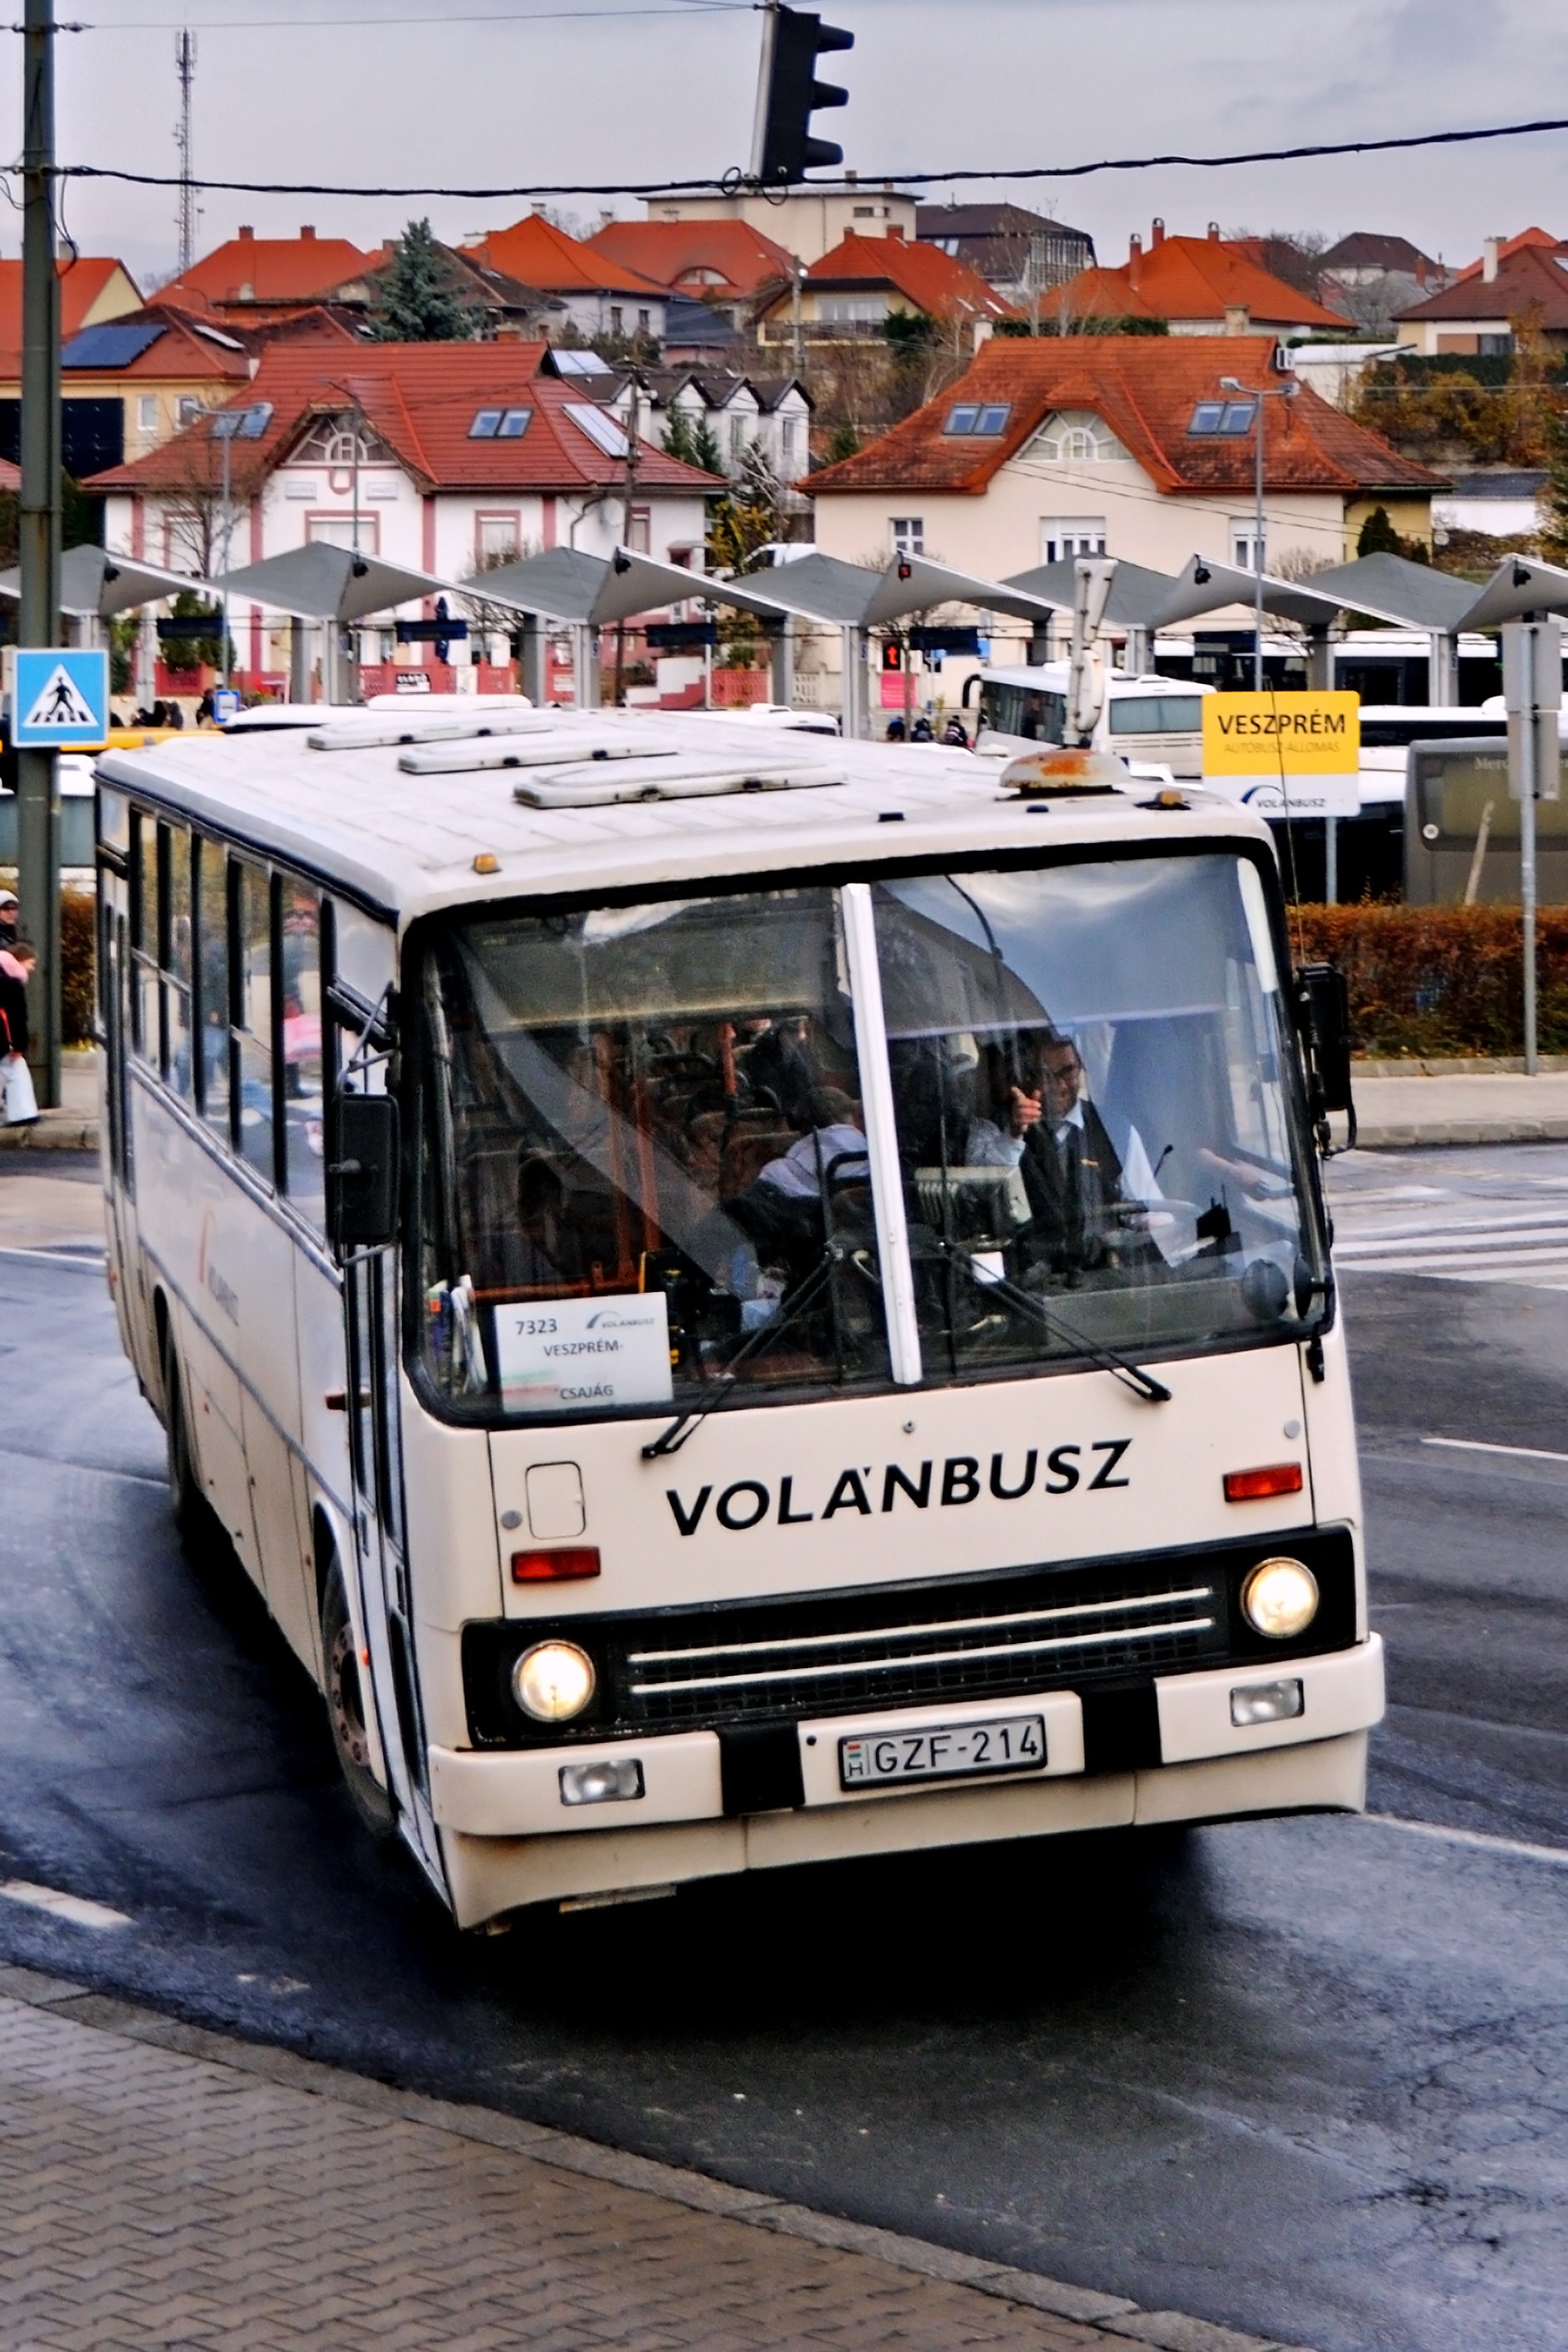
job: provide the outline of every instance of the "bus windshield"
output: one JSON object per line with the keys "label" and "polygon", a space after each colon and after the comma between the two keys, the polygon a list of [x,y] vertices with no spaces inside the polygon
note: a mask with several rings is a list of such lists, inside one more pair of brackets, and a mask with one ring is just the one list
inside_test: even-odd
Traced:
{"label": "bus windshield", "polygon": [[1106,1348],[1195,1349],[1296,1335],[1325,1295],[1303,1141],[1285,1075],[1284,1017],[1262,881],[1246,859],[1208,854],[885,879],[872,885],[879,1019],[855,1002],[841,893],[827,886],[726,893],[563,914],[494,912],[443,920],[424,957],[418,1205],[421,1342],[425,1374],[450,1410],[514,1419],[694,1407],[743,1388],[757,1401],[888,1385],[891,1358],[867,1132],[867,1089],[891,1097],[898,1165],[878,1176],[902,1194],[924,1381],[1064,1369]]}

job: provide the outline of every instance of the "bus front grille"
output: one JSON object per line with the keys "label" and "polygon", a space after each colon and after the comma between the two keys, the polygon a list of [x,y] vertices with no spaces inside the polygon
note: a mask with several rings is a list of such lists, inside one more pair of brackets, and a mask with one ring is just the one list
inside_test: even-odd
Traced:
{"label": "bus front grille", "polygon": [[628,1714],[651,1726],[840,1711],[848,1707],[998,1695],[1110,1671],[1161,1667],[1203,1654],[1222,1632],[1223,1599],[1211,1582],[1190,1581],[1111,1597],[948,1614],[914,1623],[891,1621],[871,1626],[714,1642],[665,1644],[626,1651],[623,1688]]}
{"label": "bus front grille", "polygon": [[[1125,1688],[1174,1671],[1345,1648],[1357,1638],[1354,1554],[1347,1530],[1307,1530],[1136,1556],[1018,1568],[836,1591],[626,1612],[585,1612],[469,1623],[462,1634],[462,1669],[471,1736],[476,1747],[539,1746],[708,1727],[718,1729],[907,1705],[941,1704],[1056,1689]],[[597,1686],[590,1706],[569,1725],[541,1726],[525,1717],[512,1693],[512,1671],[525,1649],[552,1636],[578,1643],[592,1655]],[[1312,1626],[1294,1642],[1271,1643],[1251,1632],[1238,1606],[1241,1585],[1258,1561],[1284,1549],[1310,1565],[1322,1599]]]}

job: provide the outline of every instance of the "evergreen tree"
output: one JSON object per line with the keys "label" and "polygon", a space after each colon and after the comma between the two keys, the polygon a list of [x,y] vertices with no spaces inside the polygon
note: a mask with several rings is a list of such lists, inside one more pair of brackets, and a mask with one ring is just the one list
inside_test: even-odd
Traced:
{"label": "evergreen tree", "polygon": [[856,455],[862,445],[860,436],[853,422],[846,419],[835,427],[828,445],[826,462],[829,465]]}
{"label": "evergreen tree", "polygon": [[1542,495],[1543,526],[1539,543],[1542,556],[1557,565],[1568,563],[1568,414],[1559,408],[1549,413],[1546,425],[1548,479]]}
{"label": "evergreen tree", "polygon": [[1404,545],[1393,524],[1385,507],[1379,505],[1367,517],[1361,525],[1357,543],[1357,555],[1360,560],[1378,553],[1402,555],[1405,551]]}
{"label": "evergreen tree", "polygon": [[706,415],[701,411],[694,417],[689,411],[676,406],[668,412],[663,442],[665,451],[677,459],[722,476],[725,470],[719,448]]}
{"label": "evergreen tree", "polygon": [[478,310],[463,286],[455,265],[435,240],[428,220],[411,221],[379,278],[372,303],[372,321],[376,339],[393,343],[477,339]]}

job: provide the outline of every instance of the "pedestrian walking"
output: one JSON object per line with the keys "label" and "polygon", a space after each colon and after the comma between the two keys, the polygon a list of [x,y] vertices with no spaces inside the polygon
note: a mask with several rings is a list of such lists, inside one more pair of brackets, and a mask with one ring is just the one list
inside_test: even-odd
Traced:
{"label": "pedestrian walking", "polygon": [[3,1087],[4,1124],[34,1124],[39,1115],[35,1094],[26,1055],[29,1040],[27,988],[36,963],[36,952],[30,943],[15,938],[14,930],[11,943],[0,948],[0,1083]]}
{"label": "pedestrian walking", "polygon": [[16,893],[8,889],[0,890],[0,951],[14,949],[19,935],[19,907]]}

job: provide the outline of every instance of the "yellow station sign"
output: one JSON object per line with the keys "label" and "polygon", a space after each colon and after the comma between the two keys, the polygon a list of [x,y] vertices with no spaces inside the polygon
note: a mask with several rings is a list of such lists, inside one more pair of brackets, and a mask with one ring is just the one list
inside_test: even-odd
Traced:
{"label": "yellow station sign", "polygon": [[1206,779],[1258,779],[1355,775],[1359,760],[1359,697],[1353,691],[1221,692],[1201,698],[1203,723],[1203,770]]}

